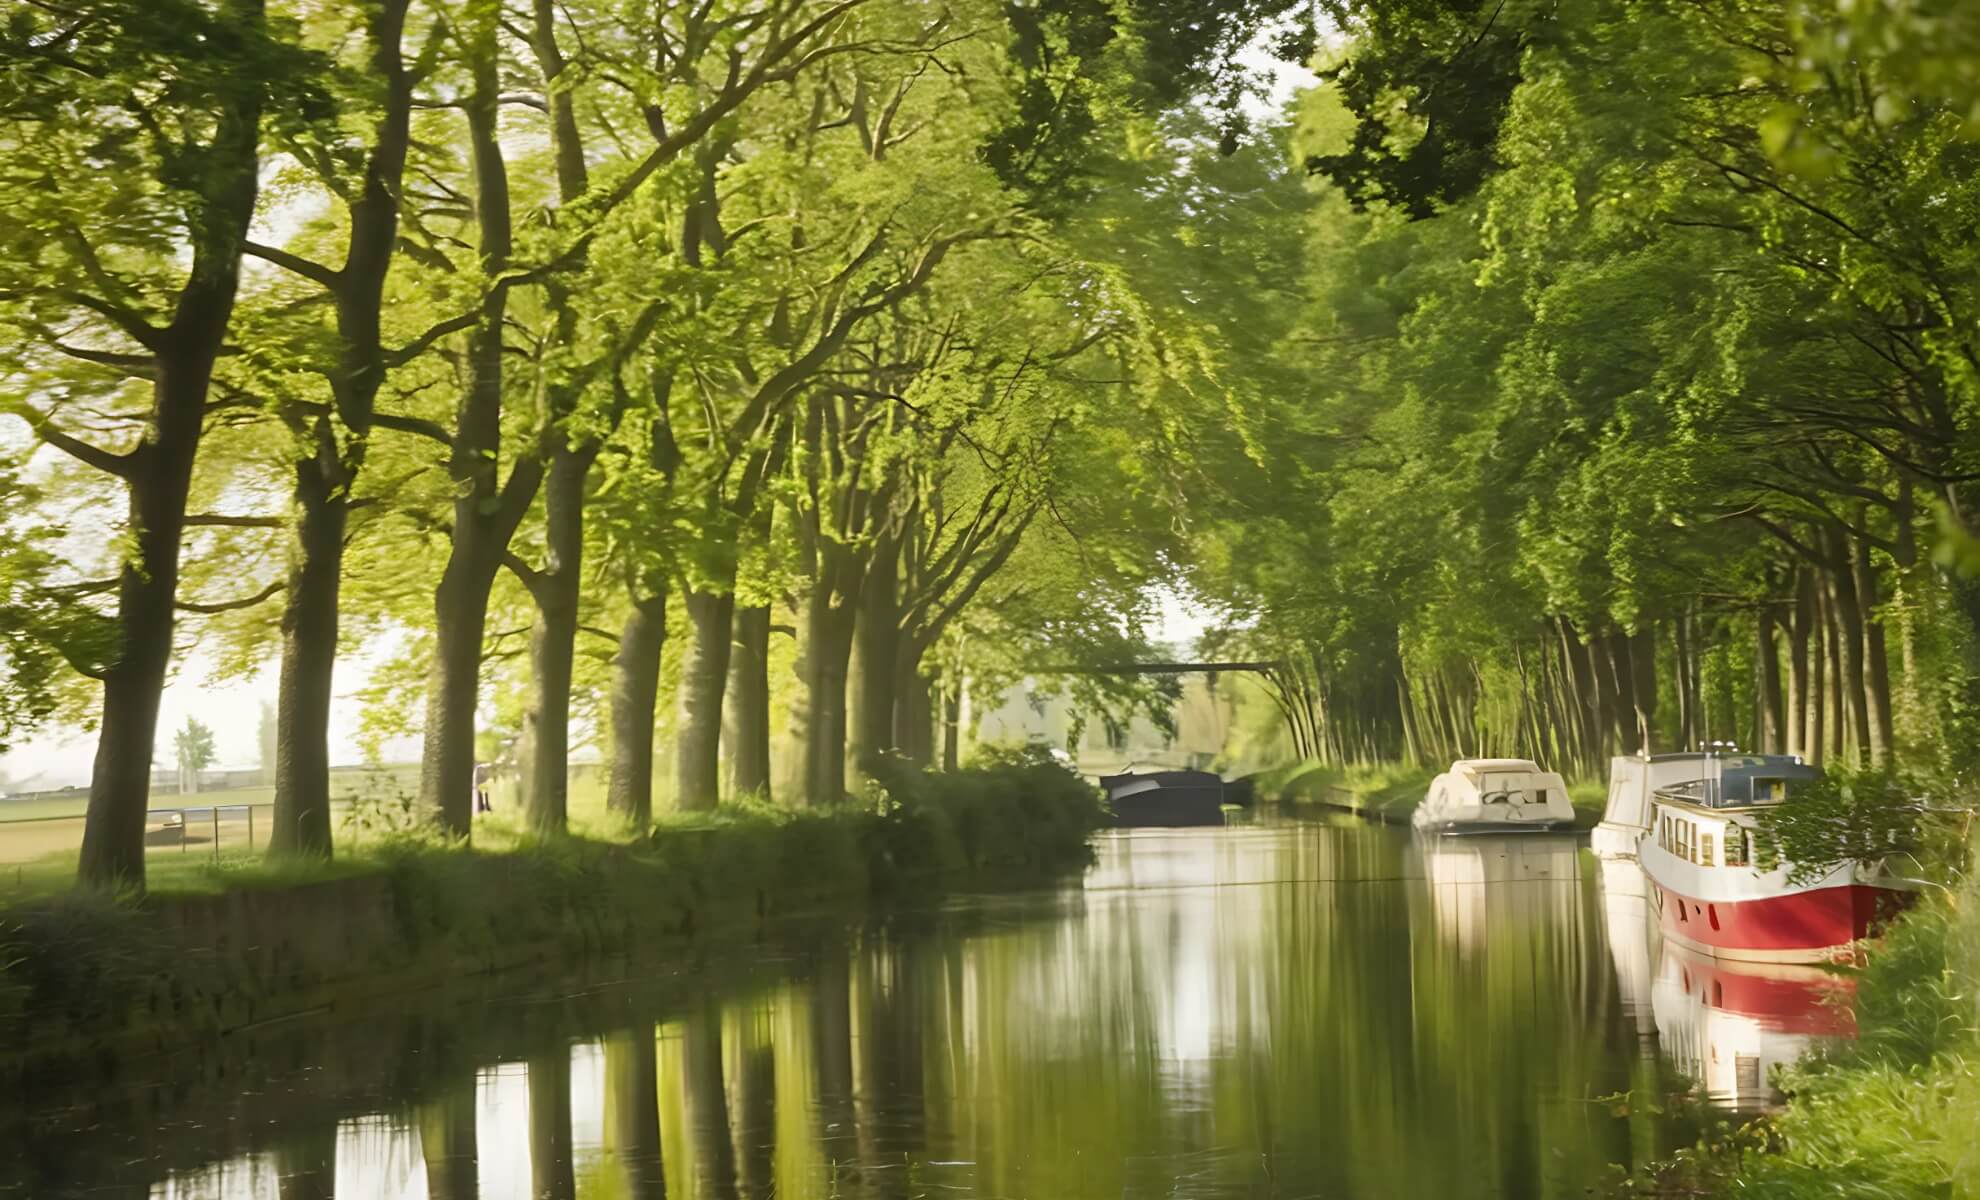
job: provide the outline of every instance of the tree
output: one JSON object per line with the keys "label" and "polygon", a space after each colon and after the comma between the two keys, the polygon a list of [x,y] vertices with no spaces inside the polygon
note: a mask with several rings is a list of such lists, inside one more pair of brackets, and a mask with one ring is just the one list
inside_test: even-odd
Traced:
{"label": "tree", "polygon": [[174,746],[182,793],[197,793],[200,789],[200,773],[212,764],[215,757],[214,737],[210,728],[196,718],[188,716],[184,725],[175,737]]}
{"label": "tree", "polygon": [[[209,412],[211,379],[225,342],[258,187],[264,120],[291,131],[329,112],[313,84],[320,65],[271,26],[261,0],[230,0],[222,5],[77,2],[12,13],[7,41],[9,91],[0,101],[8,173],[3,201],[11,216],[0,256],[0,316],[9,328],[9,370],[30,385],[8,404],[43,442],[110,478],[126,495],[125,548],[116,564],[117,648],[98,669],[104,699],[80,869],[82,880],[101,887],[143,886],[143,824],[159,698],[170,659],[186,495]],[[98,403],[119,417],[112,447],[78,435],[69,413]]]}

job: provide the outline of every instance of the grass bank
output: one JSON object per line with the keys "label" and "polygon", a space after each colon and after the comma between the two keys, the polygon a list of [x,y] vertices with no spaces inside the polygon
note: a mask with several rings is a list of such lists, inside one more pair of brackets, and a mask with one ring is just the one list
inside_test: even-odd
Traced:
{"label": "grass bank", "polygon": [[[1258,785],[1261,794],[1276,796],[1286,803],[1321,805],[1352,812],[1380,823],[1407,824],[1438,771],[1406,764],[1381,764],[1344,767],[1322,765],[1311,761],[1261,776]],[[1570,783],[1569,796],[1576,813],[1576,828],[1591,828],[1600,820],[1606,795],[1604,783],[1591,780]]]}
{"label": "grass bank", "polygon": [[575,837],[472,849],[397,838],[327,864],[226,863],[191,869],[140,899],[119,900],[71,892],[19,893],[0,910],[0,1073],[58,1056],[162,1047],[433,983],[564,956],[585,956],[777,917],[965,888],[1016,885],[1050,878],[1088,862],[1087,836],[1102,821],[1102,801],[1082,780],[1048,763],[1012,762],[935,776],[896,763],[885,770],[885,786],[864,803],[827,811],[791,812],[760,806],[669,820],[645,836],[621,842]]}

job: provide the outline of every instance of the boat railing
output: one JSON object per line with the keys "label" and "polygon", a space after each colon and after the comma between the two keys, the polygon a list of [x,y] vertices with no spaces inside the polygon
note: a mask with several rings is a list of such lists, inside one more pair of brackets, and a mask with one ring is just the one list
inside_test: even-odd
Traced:
{"label": "boat railing", "polygon": [[1657,798],[1676,801],[1709,808],[1723,807],[1723,795],[1720,782],[1717,778],[1705,778],[1656,788],[1654,794]]}

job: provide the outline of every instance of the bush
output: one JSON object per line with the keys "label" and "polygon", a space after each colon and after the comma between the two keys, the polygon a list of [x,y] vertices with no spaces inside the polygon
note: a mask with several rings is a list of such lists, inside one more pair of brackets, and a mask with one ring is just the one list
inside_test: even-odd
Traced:
{"label": "bush", "polygon": [[888,849],[888,865],[898,872],[960,870],[972,874],[1013,871],[1034,874],[1073,865],[1087,860],[1086,838],[1108,820],[1101,793],[1039,748],[988,751],[968,768],[951,772],[930,772],[896,756],[885,756],[866,764],[878,790],[872,798],[886,825],[881,841]]}

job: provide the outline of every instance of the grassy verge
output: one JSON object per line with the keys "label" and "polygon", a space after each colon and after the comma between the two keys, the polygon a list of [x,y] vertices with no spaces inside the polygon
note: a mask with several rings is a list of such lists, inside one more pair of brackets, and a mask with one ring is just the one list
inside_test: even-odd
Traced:
{"label": "grassy verge", "polygon": [[[1437,772],[1430,768],[1401,764],[1358,765],[1344,768],[1309,762],[1260,776],[1259,793],[1278,797],[1285,803],[1324,805],[1346,810],[1382,823],[1407,824]],[[1576,828],[1590,828],[1600,820],[1606,798],[1605,784],[1595,779],[1570,784],[1569,797],[1576,811]]]}
{"label": "grassy verge", "polygon": [[1859,975],[1856,997],[1858,1036],[1781,1074],[1776,1081],[1790,1101],[1781,1111],[1740,1126],[1683,1153],[1653,1178],[1635,1185],[1637,1193],[1660,1196],[1735,1195],[1774,1200],[1811,1200],[1816,1197],[1980,1197],[1980,935],[1980,888],[1969,882],[1956,892],[1938,892],[1924,899],[1877,944]]}
{"label": "grassy verge", "polygon": [[469,849],[406,838],[384,840],[329,864],[271,864],[252,859],[188,866],[141,899],[116,900],[69,892],[18,893],[0,908],[0,1071],[50,1056],[159,1045],[257,1024],[336,1003],[563,955],[591,954],[788,914],[864,906],[874,899],[1039,881],[1085,864],[1103,810],[1096,792],[1050,763],[1010,762],[936,776],[893,764],[869,801],[835,810],[796,812],[746,805],[707,816],[671,819],[645,836],[626,841],[520,839]]}

